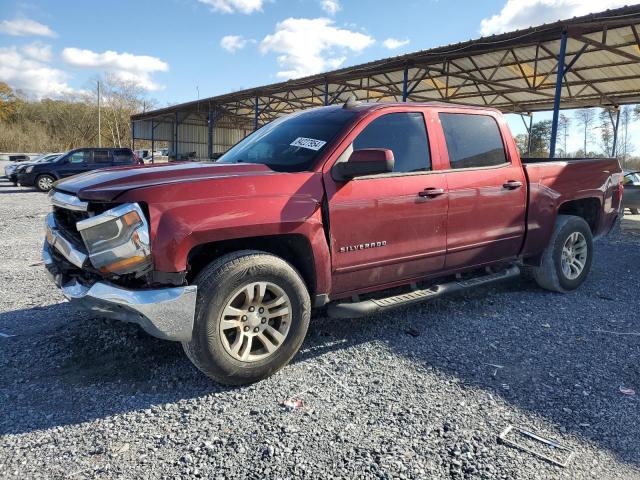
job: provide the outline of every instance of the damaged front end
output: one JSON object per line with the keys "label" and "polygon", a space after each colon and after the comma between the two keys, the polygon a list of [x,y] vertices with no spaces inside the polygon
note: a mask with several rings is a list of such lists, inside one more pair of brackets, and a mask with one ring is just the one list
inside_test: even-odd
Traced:
{"label": "damaged front end", "polygon": [[187,341],[191,339],[195,311],[196,287],[186,285],[156,288],[150,288],[154,277],[148,220],[141,206],[135,202],[117,205],[91,205],[75,196],[54,190],[51,195],[53,210],[46,218],[46,238],[43,248],[43,260],[49,273],[68,299],[77,305],[101,316],[136,323],[149,333],[157,337],[170,340]]}

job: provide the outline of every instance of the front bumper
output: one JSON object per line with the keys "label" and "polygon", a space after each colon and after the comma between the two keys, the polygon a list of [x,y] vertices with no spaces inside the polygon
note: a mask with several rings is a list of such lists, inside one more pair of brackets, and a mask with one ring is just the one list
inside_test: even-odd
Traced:
{"label": "front bumper", "polygon": [[37,175],[38,174],[30,173],[24,173],[20,172],[22,173],[17,173],[14,177],[19,185],[24,186],[35,186],[35,179]]}
{"label": "front bumper", "polygon": [[55,257],[60,256],[67,262],[81,270],[86,264],[88,255],[78,249],[61,234],[56,227],[52,213],[47,218],[47,239],[43,245],[42,259],[52,279],[61,290],[67,299],[80,308],[93,312],[98,316],[110,318],[138,324],[149,334],[162,339],[178,341],[191,341],[194,322],[197,286],[189,286],[143,290],[129,290],[104,281],[87,282],[69,274],[67,269],[60,268]]}

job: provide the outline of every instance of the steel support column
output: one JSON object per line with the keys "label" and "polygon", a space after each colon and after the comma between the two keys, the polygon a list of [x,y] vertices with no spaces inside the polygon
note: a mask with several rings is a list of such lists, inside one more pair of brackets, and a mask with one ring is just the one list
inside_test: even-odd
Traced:
{"label": "steel support column", "polygon": [[530,112],[529,115],[528,137],[527,142],[527,154],[530,155],[531,153],[532,136],[531,135],[533,123],[533,112]]}
{"label": "steel support column", "polygon": [[132,150],[135,150],[135,123],[133,120],[131,123],[131,140]]}
{"label": "steel support column", "polygon": [[402,101],[405,102],[407,101],[408,93],[408,64],[405,63],[403,75],[402,97]]}
{"label": "steel support column", "polygon": [[325,78],[324,85],[324,106],[325,106],[329,105],[328,101],[329,89],[328,91],[329,84],[327,78]]}
{"label": "steel support column", "polygon": [[207,119],[208,123],[207,146],[207,155],[209,160],[213,160],[213,138],[214,118],[213,113],[211,109],[209,109]]}
{"label": "steel support column", "polygon": [[175,140],[174,144],[175,154],[175,160],[178,161],[179,151],[179,137],[178,133],[179,121],[178,112],[176,112],[175,115]]}
{"label": "steel support column", "polygon": [[615,122],[613,126],[613,139],[612,152],[611,154],[612,158],[616,158],[617,139],[620,115],[620,107],[618,107],[616,111],[616,115]]}
{"label": "steel support column", "polygon": [[258,129],[259,117],[259,98],[256,94],[255,101],[254,121],[254,131]]}
{"label": "steel support column", "polygon": [[154,120],[151,120],[151,162],[153,165],[154,161],[155,143],[154,132],[155,134],[155,129]]}
{"label": "steel support column", "polygon": [[550,151],[549,158],[555,158],[555,153],[558,128],[559,113],[562,91],[562,84],[564,75],[565,59],[567,40],[567,31],[565,30],[562,34],[560,42],[560,49],[558,61],[555,92],[554,101],[551,136],[550,143]]}

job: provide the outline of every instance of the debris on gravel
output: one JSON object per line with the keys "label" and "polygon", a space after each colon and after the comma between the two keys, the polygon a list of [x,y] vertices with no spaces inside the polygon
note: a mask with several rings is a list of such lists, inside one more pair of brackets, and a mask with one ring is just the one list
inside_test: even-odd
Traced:
{"label": "debris on gravel", "polygon": [[[264,382],[241,388],[222,387],[210,381],[189,363],[178,344],[149,337],[135,325],[95,318],[74,310],[46,277],[39,258],[48,197],[35,191],[0,183],[0,440],[0,478],[159,478],[216,478],[551,479],[640,479],[640,402],[631,392],[640,389],[640,337],[625,332],[640,332],[638,281],[640,262],[640,237],[619,233],[597,241],[592,275],[578,291],[565,295],[544,292],[525,279],[355,321],[314,317],[304,346],[290,365]],[[510,424],[559,442],[576,453],[566,469],[498,442],[498,435]]]}

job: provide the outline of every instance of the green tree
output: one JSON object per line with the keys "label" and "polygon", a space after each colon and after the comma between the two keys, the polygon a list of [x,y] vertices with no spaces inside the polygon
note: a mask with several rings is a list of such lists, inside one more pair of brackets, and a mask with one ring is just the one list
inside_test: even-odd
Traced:
{"label": "green tree", "polygon": [[14,92],[12,88],[8,84],[4,82],[0,82],[0,121],[5,121],[11,117],[15,112],[18,101]]}
{"label": "green tree", "polygon": [[614,136],[612,117],[613,113],[608,109],[602,109],[599,114],[599,119],[600,123],[598,127],[600,134],[600,145],[602,149],[602,153],[606,156],[612,156],[612,151]]}
{"label": "green tree", "polygon": [[535,157],[547,157],[549,153],[552,124],[552,120],[546,120],[544,121],[533,124],[531,130],[531,155]]}

